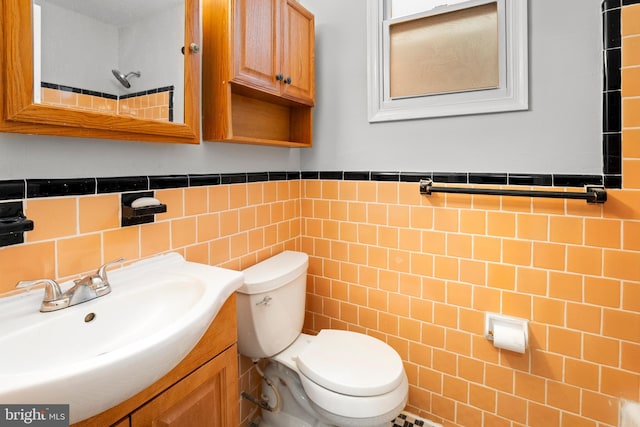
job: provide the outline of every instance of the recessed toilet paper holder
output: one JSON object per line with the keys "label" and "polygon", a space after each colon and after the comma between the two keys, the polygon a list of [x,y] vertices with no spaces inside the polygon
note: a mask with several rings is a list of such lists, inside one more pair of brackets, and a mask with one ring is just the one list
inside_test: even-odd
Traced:
{"label": "recessed toilet paper holder", "polygon": [[505,325],[509,325],[517,327],[523,330],[525,339],[525,346],[528,346],[528,320],[522,318],[514,317],[496,313],[491,313],[487,312],[485,315],[484,336],[489,340],[494,341],[494,331],[496,322]]}

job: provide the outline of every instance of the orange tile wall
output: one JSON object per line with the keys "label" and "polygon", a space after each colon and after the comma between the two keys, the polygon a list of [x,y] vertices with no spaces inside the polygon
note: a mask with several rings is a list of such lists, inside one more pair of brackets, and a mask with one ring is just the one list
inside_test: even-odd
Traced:
{"label": "orange tile wall", "polygon": [[168,252],[178,252],[188,260],[240,270],[285,249],[300,249],[300,181],[273,181],[271,182],[157,190],[154,195],[167,206],[168,212],[156,215],[156,223],[120,228],[120,194],[111,194],[90,196],[29,199],[24,201],[25,215],[34,221],[35,227],[33,231],[25,233],[25,244],[4,247],[0,248],[0,294],[12,292],[18,279],[53,278],[62,282],[93,271],[103,263],[122,257],[130,261]]}
{"label": "orange tile wall", "polygon": [[147,95],[143,95],[119,100],[119,114],[159,121],[168,121],[169,117],[169,90],[161,92]]}
{"label": "orange tile wall", "polygon": [[169,91],[165,91],[157,93],[132,97],[118,100],[48,88],[41,88],[42,104],[61,106],[88,111],[95,111],[110,114],[117,114],[127,116],[137,117],[151,120],[169,122]]}
{"label": "orange tile wall", "polygon": [[60,106],[88,111],[96,111],[107,114],[117,114],[118,105],[118,101],[114,99],[109,99],[92,95],[82,94],[50,88],[41,88],[41,98],[43,104]]}
{"label": "orange tile wall", "polygon": [[[324,328],[350,329],[382,338],[402,355],[411,386],[408,410],[448,426],[617,426],[621,400],[640,401],[640,48],[640,4],[623,10],[623,190],[608,190],[609,200],[603,205],[587,205],[584,201],[455,195],[420,196],[418,184],[406,183],[330,181],[304,181],[302,191],[302,249],[311,256],[305,329],[312,333]],[[495,312],[529,319],[530,346],[524,355],[495,349],[483,336],[484,312]]]}

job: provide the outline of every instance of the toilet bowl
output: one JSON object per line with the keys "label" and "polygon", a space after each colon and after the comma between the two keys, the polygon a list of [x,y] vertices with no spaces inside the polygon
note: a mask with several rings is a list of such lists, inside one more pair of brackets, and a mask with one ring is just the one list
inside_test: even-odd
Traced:
{"label": "toilet bowl", "polygon": [[272,411],[262,410],[262,425],[268,427],[344,426],[363,427],[388,425],[404,408],[408,395],[408,382],[401,359],[395,350],[379,339],[357,332],[329,329],[320,331],[316,336],[301,333],[304,316],[308,255],[298,252],[286,251],[244,270],[245,283],[238,291],[238,343],[240,353],[254,359],[268,358],[270,363],[263,376],[263,395]]}

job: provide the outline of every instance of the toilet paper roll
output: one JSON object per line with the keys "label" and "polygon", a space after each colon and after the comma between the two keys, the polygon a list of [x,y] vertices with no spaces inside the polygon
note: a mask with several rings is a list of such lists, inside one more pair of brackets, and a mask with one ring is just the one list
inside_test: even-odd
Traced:
{"label": "toilet paper roll", "polygon": [[526,346],[525,333],[521,325],[505,323],[494,323],[493,328],[493,343],[495,347],[504,349],[524,354]]}

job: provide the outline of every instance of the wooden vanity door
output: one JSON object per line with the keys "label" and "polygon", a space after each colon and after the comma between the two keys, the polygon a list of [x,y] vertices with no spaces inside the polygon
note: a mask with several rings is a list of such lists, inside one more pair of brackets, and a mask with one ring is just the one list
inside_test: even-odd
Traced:
{"label": "wooden vanity door", "polygon": [[235,426],[239,425],[238,402],[238,374],[236,345],[234,345],[193,373],[173,386],[131,415],[131,427],[224,427]]}

